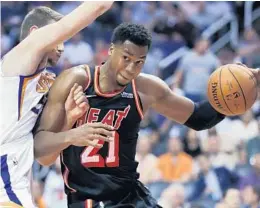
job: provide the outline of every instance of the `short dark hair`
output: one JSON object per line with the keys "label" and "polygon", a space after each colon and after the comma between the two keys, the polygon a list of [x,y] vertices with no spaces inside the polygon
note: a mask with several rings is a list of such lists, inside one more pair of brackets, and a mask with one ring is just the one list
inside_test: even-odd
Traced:
{"label": "short dark hair", "polygon": [[127,40],[128,40],[135,44],[139,46],[148,46],[149,49],[151,44],[152,38],[150,32],[142,25],[138,24],[128,23],[122,23],[114,29],[111,42],[115,44],[119,44],[123,43]]}
{"label": "short dark hair", "polygon": [[39,27],[39,28],[44,26],[50,24],[50,21],[58,21],[64,16],[48,7],[42,6],[35,8],[26,15],[22,23],[21,28],[20,37],[20,41],[21,41],[27,37],[29,33],[31,27],[35,25],[35,26]]}

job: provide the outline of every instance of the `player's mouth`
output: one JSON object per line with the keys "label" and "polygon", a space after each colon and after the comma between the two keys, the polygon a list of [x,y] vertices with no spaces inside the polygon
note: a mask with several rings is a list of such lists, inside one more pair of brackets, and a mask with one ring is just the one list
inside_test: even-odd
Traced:
{"label": "player's mouth", "polygon": [[121,74],[119,75],[124,79],[128,81],[129,80],[131,80],[127,78]]}

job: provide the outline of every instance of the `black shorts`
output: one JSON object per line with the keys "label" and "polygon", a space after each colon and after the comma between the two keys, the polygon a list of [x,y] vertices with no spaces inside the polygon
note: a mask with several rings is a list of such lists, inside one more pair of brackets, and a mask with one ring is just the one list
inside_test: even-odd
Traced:
{"label": "black shorts", "polygon": [[90,204],[89,200],[82,200],[80,201],[74,197],[72,197],[68,196],[68,208],[103,208],[101,207],[108,208],[162,208],[157,203],[155,199],[152,197],[150,192],[141,182],[137,181],[135,188],[126,195],[124,196],[118,196],[119,200],[111,200],[96,202],[98,201],[92,201]]}

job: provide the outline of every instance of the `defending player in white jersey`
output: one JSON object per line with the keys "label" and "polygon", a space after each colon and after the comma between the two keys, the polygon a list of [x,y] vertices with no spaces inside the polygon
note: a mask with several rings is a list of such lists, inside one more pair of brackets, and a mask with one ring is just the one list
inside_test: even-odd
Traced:
{"label": "defending player in white jersey", "polygon": [[[32,130],[42,109],[44,101],[44,96],[48,91],[54,79],[53,75],[46,70],[48,55],[55,47],[62,47],[63,42],[71,37],[92,22],[111,7],[112,2],[85,2],[69,14],[64,17],[60,14],[47,7],[40,7],[33,10],[26,16],[21,27],[21,42],[9,52],[5,56],[0,64],[0,148],[1,164],[0,168],[1,172],[0,187],[0,204],[6,202],[10,201],[18,205],[28,208],[34,207],[31,197],[30,190],[30,171],[34,159],[33,150],[33,139]],[[96,126],[85,125],[84,127],[59,133],[45,132],[44,129],[40,135],[42,137],[64,138],[68,144],[95,145],[92,140],[102,132],[98,129],[110,129],[112,128],[102,124],[96,124]]]}

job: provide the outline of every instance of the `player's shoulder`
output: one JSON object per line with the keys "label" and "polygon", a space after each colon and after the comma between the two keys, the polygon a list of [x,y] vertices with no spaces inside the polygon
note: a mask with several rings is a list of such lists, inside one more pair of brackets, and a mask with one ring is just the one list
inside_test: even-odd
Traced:
{"label": "player's shoulder", "polygon": [[148,87],[152,85],[152,86],[165,85],[166,83],[160,78],[154,75],[142,73],[140,73],[136,79],[135,81],[137,86],[147,85]]}
{"label": "player's shoulder", "polygon": [[73,67],[72,67],[68,69],[66,69],[60,74],[63,76],[88,76],[88,73],[87,72],[89,69],[88,65],[78,65]]}
{"label": "player's shoulder", "polygon": [[156,76],[148,74],[140,73],[140,75],[136,78],[135,82],[136,84],[136,88],[139,93],[142,93],[148,96],[150,96],[156,99],[161,96],[170,91],[168,86],[163,80]]}
{"label": "player's shoulder", "polygon": [[75,84],[73,83],[77,83],[85,88],[88,83],[88,81],[90,78],[89,68],[88,65],[80,65],[67,69],[63,70],[57,78],[55,82],[60,84],[61,83],[69,86]]}
{"label": "player's shoulder", "polygon": [[72,79],[86,79],[89,75],[89,69],[88,65],[79,65],[68,69],[66,69],[58,76],[60,76]]}

